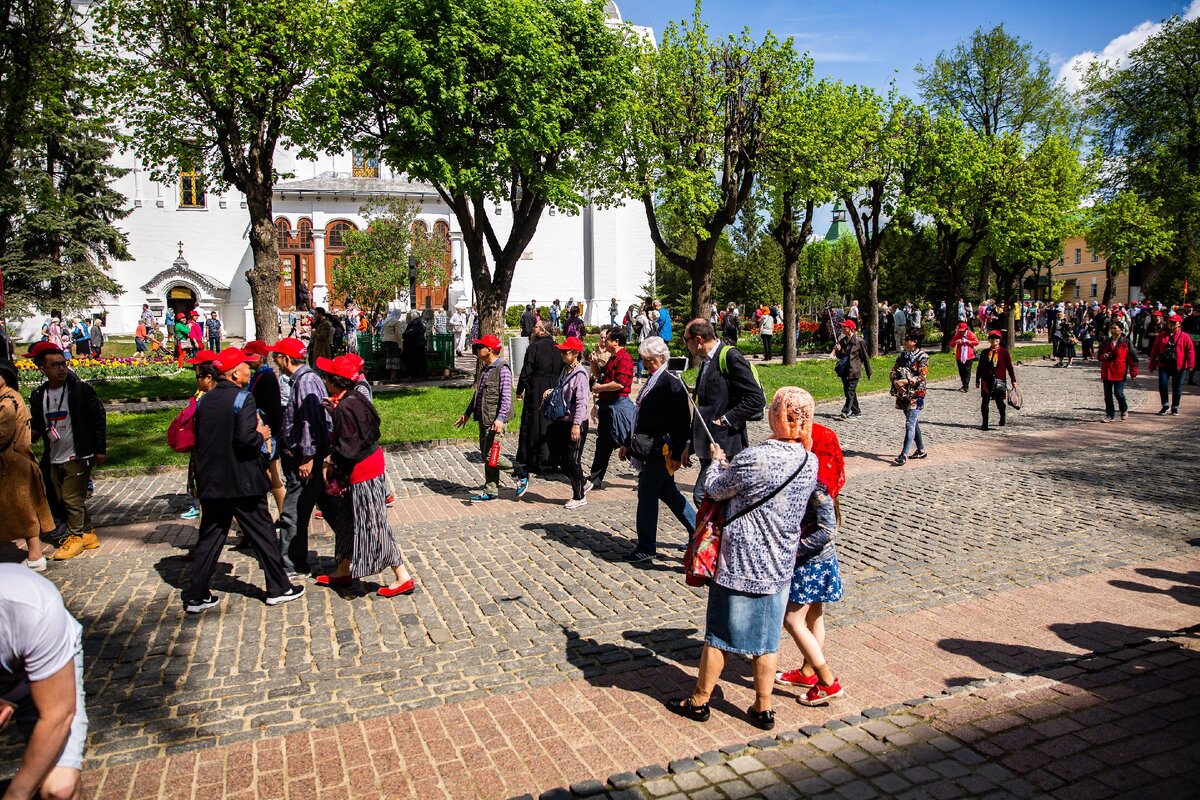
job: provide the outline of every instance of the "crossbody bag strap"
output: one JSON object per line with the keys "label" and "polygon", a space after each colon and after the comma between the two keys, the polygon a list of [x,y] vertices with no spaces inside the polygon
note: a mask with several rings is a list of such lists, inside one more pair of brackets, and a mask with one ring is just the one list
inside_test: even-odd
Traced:
{"label": "crossbody bag strap", "polygon": [[806,465],[810,453],[806,450],[801,464],[793,474],[764,497],[745,507],[735,514],[728,517],[724,520],[724,524],[727,525],[739,518],[763,505],[772,499],[793,481],[802,472]]}

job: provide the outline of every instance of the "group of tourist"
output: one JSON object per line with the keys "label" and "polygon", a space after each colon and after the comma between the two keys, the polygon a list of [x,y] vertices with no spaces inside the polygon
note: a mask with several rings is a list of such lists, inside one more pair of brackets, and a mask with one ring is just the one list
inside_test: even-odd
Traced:
{"label": "group of tourist", "polygon": [[103,320],[99,317],[82,317],[77,319],[50,317],[43,322],[40,333],[41,341],[51,343],[59,347],[66,355],[68,359],[75,358],[102,358],[104,346],[107,340],[104,330]]}

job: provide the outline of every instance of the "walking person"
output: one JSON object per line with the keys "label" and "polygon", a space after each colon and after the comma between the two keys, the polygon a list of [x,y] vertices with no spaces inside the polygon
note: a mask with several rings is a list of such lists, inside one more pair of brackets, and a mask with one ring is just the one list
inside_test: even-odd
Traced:
{"label": "walking person", "polygon": [[908,316],[902,305],[898,302],[892,315],[892,328],[894,336],[895,348],[898,353],[903,353],[905,348],[903,344],[907,331]]}
{"label": "walking person", "polygon": [[657,547],[659,501],[663,501],[685,528],[689,537],[695,531],[696,511],[676,487],[674,474],[684,460],[691,433],[691,417],[686,385],[665,368],[670,354],[666,344],[659,336],[644,339],[639,346],[639,354],[650,376],[636,400],[636,410],[630,443],[619,451],[620,460],[629,460],[638,473],[636,518],[637,546],[624,559],[635,563],[655,558]]}
{"label": "walking person", "polygon": [[1123,326],[1118,322],[1112,322],[1109,327],[1109,337],[1103,341],[1098,352],[1105,397],[1105,415],[1103,422],[1113,422],[1118,411],[1122,421],[1128,419],[1128,405],[1124,391],[1126,377],[1133,378],[1138,377],[1137,351],[1126,335]]}
{"label": "walking person", "polygon": [[0,730],[13,720],[26,745],[3,798],[55,800],[79,800],[83,795],[81,778],[88,728],[83,676],[84,666],[81,625],[66,609],[57,587],[45,578],[15,564],[0,564],[0,654]]}
{"label": "walking person", "polygon": [[891,372],[890,379],[892,384],[891,393],[896,399],[896,407],[905,414],[905,433],[901,452],[894,461],[898,465],[904,465],[909,457],[922,460],[927,454],[923,446],[923,439],[919,421],[926,394],[929,356],[919,347],[924,333],[919,329],[906,331],[903,342],[903,349],[897,359]]}
{"label": "walking person", "polygon": [[825,639],[824,607],[826,603],[839,601],[844,595],[835,543],[838,524],[836,497],[845,484],[844,455],[836,434],[824,426],[813,423],[811,455],[818,460],[817,482],[801,523],[801,536],[784,619],[784,629],[792,636],[804,659],[800,668],[776,673],[776,684],[797,687],[805,692],[797,701],[805,705],[821,705],[843,694],[842,686],[829,667],[824,653]]}
{"label": "walking person", "polygon": [[281,430],[277,438],[281,453],[280,464],[285,490],[284,502],[277,524],[284,568],[292,575],[306,575],[310,573],[309,550],[309,528],[314,507],[318,507],[326,520],[336,521],[340,502],[325,491],[324,463],[331,447],[332,419],[324,403],[328,396],[325,382],[307,363],[307,351],[302,341],[289,337],[278,341],[271,349],[276,367],[289,379],[290,389],[287,401],[282,408]]}
{"label": "walking person", "polygon": [[453,336],[455,345],[455,356],[462,356],[466,349],[467,320],[466,309],[462,306],[456,306],[449,320],[450,331]]}
{"label": "walking person", "polygon": [[1195,347],[1191,337],[1181,331],[1182,317],[1172,312],[1166,319],[1165,328],[1158,333],[1153,343],[1150,355],[1150,370],[1158,370],[1161,405],[1158,415],[1178,415],[1181,398],[1183,377],[1191,370],[1195,370]]}
{"label": "walking person", "polygon": [[91,325],[89,334],[90,352],[92,358],[99,359],[103,358],[103,349],[107,340],[103,330],[102,320],[99,318],[94,318]]}
{"label": "walking person", "polygon": [[68,363],[62,350],[50,342],[36,343],[26,357],[31,358],[47,379],[30,394],[31,441],[44,440],[45,445],[40,464],[51,508],[66,524],[68,535],[53,557],[56,561],[76,557],[85,549],[99,548],[100,543],[87,508],[87,489],[93,468],[106,461],[106,415],[94,389],[68,370]]}
{"label": "walking person", "polygon": [[316,358],[332,358],[333,328],[326,311],[323,307],[317,307],[313,313],[313,319],[310,336],[309,351],[314,364]]}
{"label": "walking person", "polygon": [[563,370],[563,359],[544,321],[538,320],[532,332],[532,340],[526,350],[523,366],[516,387],[517,400],[524,399],[519,427],[517,452],[514,461],[513,475],[517,485],[517,497],[523,496],[528,486],[530,473],[545,474],[552,473],[561,465],[563,451],[552,439],[550,432],[552,422],[541,412],[541,400],[544,394],[556,385]]}
{"label": "walking person", "polygon": [[996,405],[999,415],[998,425],[1003,428],[1006,423],[1006,401],[1009,388],[1017,385],[1014,367],[1008,349],[1002,346],[1003,333],[998,330],[991,330],[988,334],[989,347],[980,353],[975,382],[976,387],[981,393],[981,413],[982,419],[981,430],[985,431],[989,430],[989,410],[992,403]]}
{"label": "walking person", "polygon": [[[565,503],[566,508],[572,510],[586,505],[585,490],[585,478],[581,462],[582,453],[588,430],[589,371],[581,362],[584,345],[579,338],[569,337],[556,348],[561,354],[561,361],[564,366],[558,385],[561,389],[562,402],[565,415],[552,421],[551,438],[558,439],[563,455],[563,465],[572,487],[572,498]],[[544,408],[554,388],[546,389],[541,399]]]}
{"label": "walking person", "polygon": [[[283,430],[282,396],[280,382],[269,362],[271,355],[271,348],[260,340],[250,340],[244,347],[252,373],[248,387],[254,396],[257,406],[273,436],[278,440]],[[286,490],[280,463],[282,449],[277,446],[270,460],[267,471],[278,516],[282,516],[285,502]]]}
{"label": "walking person", "polygon": [[856,390],[864,370],[869,381],[872,375],[871,361],[863,339],[857,332],[857,324],[853,319],[847,319],[842,324],[843,333],[836,345],[832,355],[838,360],[835,369],[842,382],[845,400],[841,415],[842,419],[856,419],[862,416]]}
{"label": "walking person", "polygon": [[766,405],[764,393],[749,362],[738,349],[718,339],[711,323],[697,317],[684,328],[684,340],[690,354],[701,361],[692,395],[697,415],[692,419],[690,443],[685,453],[685,461],[693,453],[699,457],[700,469],[693,491],[693,500],[697,508],[703,499],[707,474],[712,462],[710,444],[719,444],[728,458],[733,458],[749,445],[747,424],[761,419]]}
{"label": "walking person", "polygon": [[19,374],[12,360],[5,353],[0,356],[0,479],[0,541],[25,541],[27,555],[21,564],[35,571],[45,571],[48,562],[43,553],[39,534],[51,533],[56,528],[49,507],[40,468],[32,450],[31,413],[19,390]]}
{"label": "walking person", "polygon": [[711,447],[713,465],[706,479],[707,496],[727,502],[715,577],[709,584],[704,643],[696,683],[690,696],[668,701],[669,710],[701,723],[710,717],[709,701],[724,668],[727,652],[750,657],[756,699],[747,712],[751,725],[770,731],[776,723],[771,705],[781,633],[801,535],[800,527],[794,521],[802,519],[817,480],[818,460],[809,456],[814,405],[812,395],[796,386],[778,389],[767,414],[772,436],[762,444],[746,449],[729,461],[718,444]]}
{"label": "walking person", "polygon": [[766,361],[770,361],[772,357],[772,346],[774,331],[775,320],[767,310],[764,310],[758,322],[760,339],[763,347],[763,353],[762,360]]}
{"label": "walking person", "polygon": [[222,374],[216,385],[197,406],[195,417],[196,438],[195,453],[196,486],[202,508],[198,540],[195,548],[188,589],[184,597],[185,609],[188,613],[199,613],[218,604],[219,598],[210,592],[210,582],[234,518],[256,554],[266,578],[266,604],[276,605],[297,599],[304,594],[304,587],[289,584],[266,498],[270,485],[265,472],[269,453],[264,453],[264,446],[270,439],[270,431],[259,415],[254,398],[247,388],[251,374],[246,354],[238,348],[226,348],[212,362]]}
{"label": "walking person", "polygon": [[955,333],[948,344],[954,354],[961,384],[960,390],[963,394],[968,392],[971,374],[971,365],[976,357],[976,349],[979,344],[978,338],[969,328],[967,322],[959,322]]}
{"label": "walking person", "polygon": [[585,493],[594,489],[601,489],[610,463],[612,453],[628,443],[633,421],[635,409],[630,397],[635,371],[633,360],[625,347],[626,337],[623,329],[616,327],[609,330],[599,343],[609,355],[592,390],[596,395],[598,428],[595,440],[595,451],[587,479],[584,485]]}
{"label": "walking person", "polygon": [[500,471],[513,472],[513,463],[501,454],[496,460],[496,466],[489,465],[489,455],[494,443],[504,434],[507,421],[511,418],[513,402],[513,380],[511,368],[501,354],[501,343],[495,335],[487,335],[472,342],[478,346],[477,357],[481,367],[472,396],[466,410],[455,422],[455,428],[463,428],[469,420],[474,419],[478,425],[479,447],[484,463],[484,486],[481,492],[471,497],[471,502],[477,504],[498,499]]}
{"label": "walking person", "polygon": [[221,321],[219,320],[217,311],[211,311],[209,318],[205,322],[205,332],[208,349],[215,353],[221,351],[221,342],[224,331]]}
{"label": "walking person", "polygon": [[1072,314],[1066,310],[1060,310],[1051,326],[1051,336],[1054,343],[1055,353],[1058,359],[1056,367],[1063,367],[1066,359],[1066,367],[1072,366],[1076,353],[1076,346],[1077,340],[1075,335]]}
{"label": "walking person", "polygon": [[317,576],[316,584],[331,587],[343,586],[390,568],[394,579],[377,590],[377,595],[387,598],[410,594],[415,590],[414,580],[405,565],[387,520],[387,499],[386,464],[383,451],[379,446],[380,418],[372,402],[370,390],[359,372],[361,361],[351,353],[334,359],[319,359],[316,365],[326,385],[327,397],[323,402],[332,412],[332,439],[328,457],[323,466],[327,488],[340,496],[339,510],[333,520],[336,566],[332,573]]}
{"label": "walking person", "polygon": [[613,297],[608,310],[610,318],[610,327],[615,327],[617,324],[617,316],[619,312],[619,306],[617,298]]}

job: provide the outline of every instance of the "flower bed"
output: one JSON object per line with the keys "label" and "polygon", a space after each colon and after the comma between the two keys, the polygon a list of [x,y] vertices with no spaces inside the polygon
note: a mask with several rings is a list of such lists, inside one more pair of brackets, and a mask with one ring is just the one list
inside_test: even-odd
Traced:
{"label": "flower bed", "polygon": [[[169,376],[180,372],[173,359],[165,358],[156,359],[136,357],[122,358],[75,358],[70,360],[70,368],[80,378],[89,382]],[[21,384],[35,384],[43,381],[43,376],[31,359],[21,358],[16,363]]]}

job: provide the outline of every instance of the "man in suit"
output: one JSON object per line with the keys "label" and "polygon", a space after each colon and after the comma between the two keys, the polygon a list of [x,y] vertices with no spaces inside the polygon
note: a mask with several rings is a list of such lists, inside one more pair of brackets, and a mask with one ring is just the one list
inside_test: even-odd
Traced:
{"label": "man in suit", "polygon": [[701,360],[700,370],[692,396],[699,413],[693,418],[691,443],[685,454],[694,453],[699,457],[700,471],[693,493],[693,499],[698,507],[704,496],[704,482],[711,460],[708,456],[712,442],[720,445],[730,460],[748,445],[746,422],[761,418],[766,403],[764,392],[744,355],[734,347],[718,339],[714,327],[706,320],[698,318],[688,323],[684,331],[684,338],[690,353]]}
{"label": "man in suit", "polygon": [[216,386],[204,396],[195,413],[196,442],[193,459],[201,516],[198,541],[194,550],[189,589],[184,598],[186,611],[194,614],[215,606],[220,600],[208,590],[212,575],[227,538],[232,519],[236,519],[257,555],[266,576],[268,605],[278,605],[303,596],[305,588],[289,584],[266,498],[270,486],[266,473],[268,455],[263,453],[263,445],[272,433],[259,416],[254,396],[247,391],[243,398],[238,397],[249,383],[251,374],[248,362],[254,358],[237,348],[226,348],[212,362],[222,374]]}

